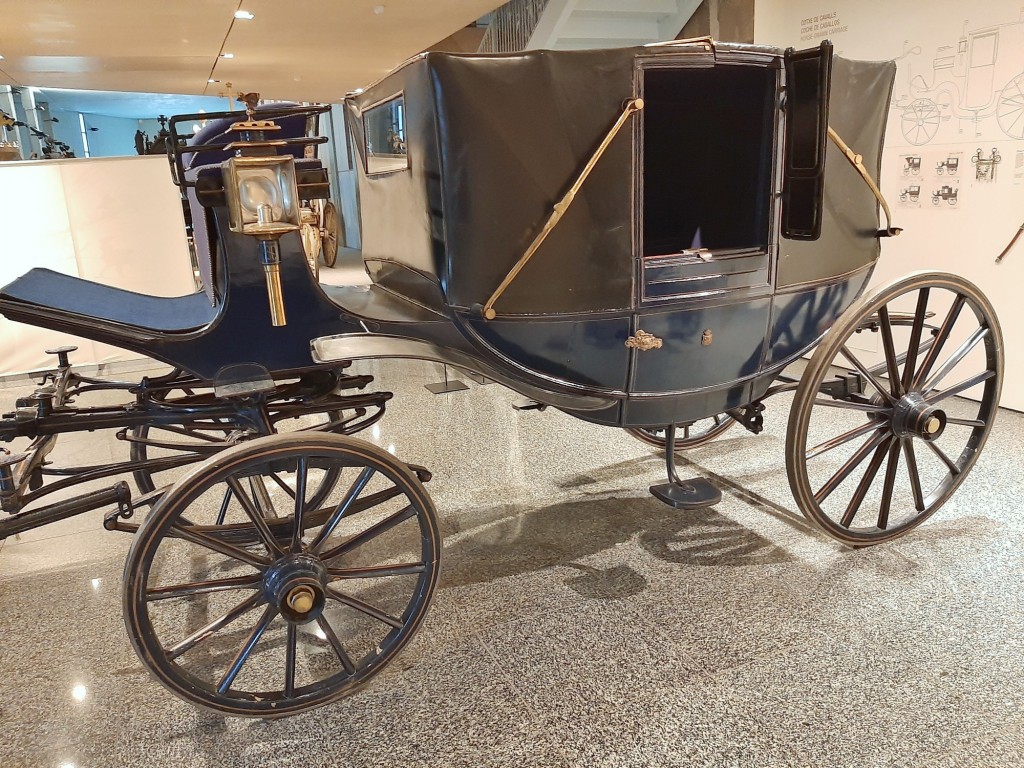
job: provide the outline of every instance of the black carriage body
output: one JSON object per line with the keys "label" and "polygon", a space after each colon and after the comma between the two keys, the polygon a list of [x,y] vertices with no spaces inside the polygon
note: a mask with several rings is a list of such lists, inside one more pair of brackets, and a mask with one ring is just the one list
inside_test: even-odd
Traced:
{"label": "black carriage body", "polygon": [[[473,368],[539,400],[593,421],[613,425],[662,425],[706,416],[757,400],[782,368],[807,350],[864,289],[879,253],[877,205],[874,196],[836,147],[828,146],[819,240],[790,240],[780,235],[786,75],[781,51],[765,47],[700,43],[595,51],[538,51],[507,55],[424,54],[345,103],[359,157],[363,258],[376,287],[346,308],[371,323],[369,334],[343,334],[314,344],[323,359],[394,355],[432,358]],[[833,58],[829,123],[863,158],[876,179],[895,65]],[[612,141],[559,223],[495,305],[496,318],[485,320],[480,308],[521,256],[630,99],[642,97],[645,106]],[[644,351],[625,346],[641,329],[663,341],[661,348]],[[380,152],[380,114],[403,141]]]}

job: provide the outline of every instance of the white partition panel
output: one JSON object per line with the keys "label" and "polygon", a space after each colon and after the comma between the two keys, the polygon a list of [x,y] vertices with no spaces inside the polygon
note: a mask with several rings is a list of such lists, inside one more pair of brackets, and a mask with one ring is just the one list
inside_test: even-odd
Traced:
{"label": "white partition panel", "polygon": [[[178,192],[171,182],[166,157],[130,157],[122,158],[0,163],[0,242],[4,247],[0,263],[0,286],[10,282],[34,267],[44,267],[104,284],[148,294],[166,296],[184,295],[195,291]],[[138,358],[138,354],[0,318],[0,376],[51,366],[53,360],[42,351],[47,347],[70,343],[80,347],[72,359],[81,364],[99,364]]]}

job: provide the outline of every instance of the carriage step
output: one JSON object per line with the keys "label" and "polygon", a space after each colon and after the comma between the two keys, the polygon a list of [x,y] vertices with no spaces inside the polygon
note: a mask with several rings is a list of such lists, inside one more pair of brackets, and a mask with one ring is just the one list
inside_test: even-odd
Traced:
{"label": "carriage step", "polygon": [[522,400],[512,404],[514,409],[520,411],[525,411],[532,410],[543,411],[548,407],[546,404],[531,400]]}
{"label": "carriage step", "polygon": [[655,497],[664,503],[677,509],[694,509],[712,506],[720,502],[722,498],[721,491],[705,478],[697,477],[678,483],[672,482],[651,486],[650,491]]}

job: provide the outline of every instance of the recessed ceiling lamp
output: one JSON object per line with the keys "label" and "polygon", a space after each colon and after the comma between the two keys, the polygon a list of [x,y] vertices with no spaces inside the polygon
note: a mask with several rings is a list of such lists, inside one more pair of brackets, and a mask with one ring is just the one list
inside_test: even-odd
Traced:
{"label": "recessed ceiling lamp", "polygon": [[379,16],[383,14],[385,10],[385,5],[376,5],[373,9],[374,14]]}
{"label": "recessed ceiling lamp", "polygon": [[234,17],[237,19],[247,20],[251,20],[254,18],[254,14],[248,11],[243,10],[239,10],[235,12]]}
{"label": "recessed ceiling lamp", "polygon": [[221,52],[220,57],[226,59],[233,59],[235,54],[231,53],[222,53]]}
{"label": "recessed ceiling lamp", "polygon": [[0,60],[3,60],[4,58],[4,56],[2,55],[0,55]]}
{"label": "recessed ceiling lamp", "polygon": [[207,80],[209,84],[219,83],[220,81],[216,79],[211,79],[213,78]]}

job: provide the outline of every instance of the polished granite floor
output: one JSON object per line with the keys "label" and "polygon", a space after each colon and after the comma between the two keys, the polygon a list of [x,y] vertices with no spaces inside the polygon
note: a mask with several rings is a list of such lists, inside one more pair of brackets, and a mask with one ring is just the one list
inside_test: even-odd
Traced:
{"label": "polished granite floor", "polygon": [[[121,618],[121,576],[129,535],[102,531],[99,511],[10,539],[0,549],[0,767],[95,768],[106,766],[763,766],[1018,766],[1024,754],[1024,519],[1020,513],[1024,416],[1004,411],[978,464],[956,496],[925,525],[894,544],[849,550],[812,531],[795,510],[785,476],[783,448],[789,395],[770,403],[764,433],[756,437],[735,429],[689,456],[698,471],[721,482],[725,498],[713,509],[683,514],[663,506],[646,492],[663,474],[661,457],[621,431],[589,425],[560,413],[512,410],[516,395],[494,384],[434,397],[422,387],[442,377],[439,365],[384,362],[357,365],[397,394],[380,426],[362,435],[435,473],[429,487],[442,519],[445,544],[441,581],[423,628],[402,655],[358,695],[300,717],[277,721],[226,720],[179,702],[148,676],[130,647]],[[124,446],[105,434],[63,436],[53,458],[98,464],[122,455]],[[8,408],[23,386],[0,387],[0,406]]]}

